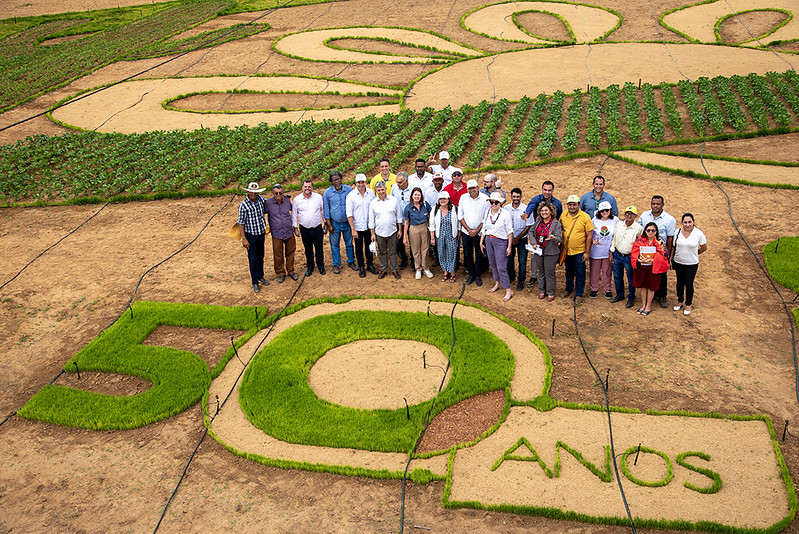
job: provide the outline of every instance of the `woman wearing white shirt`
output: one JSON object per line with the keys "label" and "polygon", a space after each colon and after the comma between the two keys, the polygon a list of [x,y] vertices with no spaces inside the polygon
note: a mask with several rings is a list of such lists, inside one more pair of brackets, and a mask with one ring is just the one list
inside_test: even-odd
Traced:
{"label": "woman wearing white shirt", "polygon": [[480,245],[483,252],[487,254],[495,283],[489,292],[495,292],[501,287],[507,290],[503,300],[507,301],[512,297],[513,293],[510,287],[510,281],[507,269],[507,259],[510,255],[512,249],[513,229],[512,215],[506,210],[501,209],[501,203],[505,200],[499,192],[494,191],[489,198],[490,209],[486,214],[482,227]]}
{"label": "woman wearing white shirt", "polygon": [[[705,234],[694,226],[694,216],[690,213],[685,213],[682,217],[682,227],[675,235],[673,265],[676,274],[678,303],[673,307],[674,311],[679,311],[685,304],[684,315],[690,315],[692,308],[692,303],[694,291],[694,280],[698,269],[699,255],[707,250],[707,242]],[[682,298],[685,292],[685,299]]]}

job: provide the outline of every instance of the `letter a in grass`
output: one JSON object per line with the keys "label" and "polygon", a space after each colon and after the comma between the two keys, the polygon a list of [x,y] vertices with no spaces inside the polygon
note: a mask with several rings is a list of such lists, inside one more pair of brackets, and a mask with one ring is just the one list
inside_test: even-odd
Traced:
{"label": "letter a in grass", "polygon": [[[609,446],[605,445],[605,460],[604,471],[599,469],[596,465],[584,458],[582,453],[571,447],[561,441],[557,441],[556,446],[556,457],[554,470],[549,469],[545,462],[538,454],[535,449],[525,437],[522,437],[508,449],[503,454],[493,465],[491,469],[493,472],[500,467],[502,463],[508,460],[513,461],[529,461],[537,462],[548,478],[556,478],[560,476],[561,466],[561,448],[569,453],[583,465],[593,474],[604,482],[612,482],[611,465],[611,454]],[[514,454],[521,447],[525,447],[529,453],[524,455]]]}

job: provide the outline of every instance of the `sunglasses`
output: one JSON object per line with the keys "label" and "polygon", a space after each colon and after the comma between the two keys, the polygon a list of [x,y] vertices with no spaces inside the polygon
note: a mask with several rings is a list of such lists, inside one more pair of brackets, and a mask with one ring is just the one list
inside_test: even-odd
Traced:
{"label": "sunglasses", "polygon": [[655,233],[657,230],[653,228],[648,228],[650,229],[646,229],[646,232],[649,233]]}
{"label": "sunglasses", "polygon": [[489,201],[491,205],[492,203],[492,205],[495,204],[500,204],[500,202],[498,201]]}

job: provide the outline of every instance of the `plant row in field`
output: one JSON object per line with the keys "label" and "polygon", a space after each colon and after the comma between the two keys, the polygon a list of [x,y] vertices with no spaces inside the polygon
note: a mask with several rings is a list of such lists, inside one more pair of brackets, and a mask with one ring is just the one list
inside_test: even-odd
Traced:
{"label": "plant row in field", "polygon": [[375,173],[380,157],[390,157],[394,170],[411,170],[414,158],[428,159],[442,149],[448,150],[453,164],[472,169],[493,165],[512,165],[574,152],[628,146],[644,142],[657,144],[672,139],[796,127],[799,110],[799,77],[790,72],[683,81],[676,85],[612,85],[603,91],[595,89],[522,98],[516,105],[502,99],[493,106],[487,102],[459,108],[371,116],[358,120],[286,123],[280,125],[132,134],[75,133],[57,137],[37,136],[0,148],[0,202],[155,193],[176,191],[195,192],[223,189],[253,180],[297,184],[303,179],[326,180],[328,172],[335,167],[349,177],[356,172]]}
{"label": "plant row in field", "polygon": [[130,23],[116,26],[77,39],[47,46],[37,44],[44,38],[57,34],[70,26],[70,21],[58,21],[38,25],[0,40],[0,111],[12,108],[44,92],[54,89],[115,61],[169,55],[211,44],[216,44],[248,36],[263,31],[270,26],[263,24],[237,25],[233,27],[215,30],[184,39],[169,39],[181,32],[212,18],[233,3],[227,0],[200,0],[173,5]]}

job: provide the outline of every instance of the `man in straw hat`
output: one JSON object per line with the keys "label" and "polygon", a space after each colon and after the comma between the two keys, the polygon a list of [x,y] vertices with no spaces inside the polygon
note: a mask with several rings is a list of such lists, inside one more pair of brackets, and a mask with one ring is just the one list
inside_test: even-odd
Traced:
{"label": "man in straw hat", "polygon": [[259,194],[267,188],[259,188],[258,182],[250,182],[247,187],[242,187],[248,194],[239,207],[238,223],[242,246],[247,250],[252,286],[255,293],[260,293],[259,284],[270,285],[264,277],[263,263],[264,259],[264,247],[266,228],[264,199]]}

